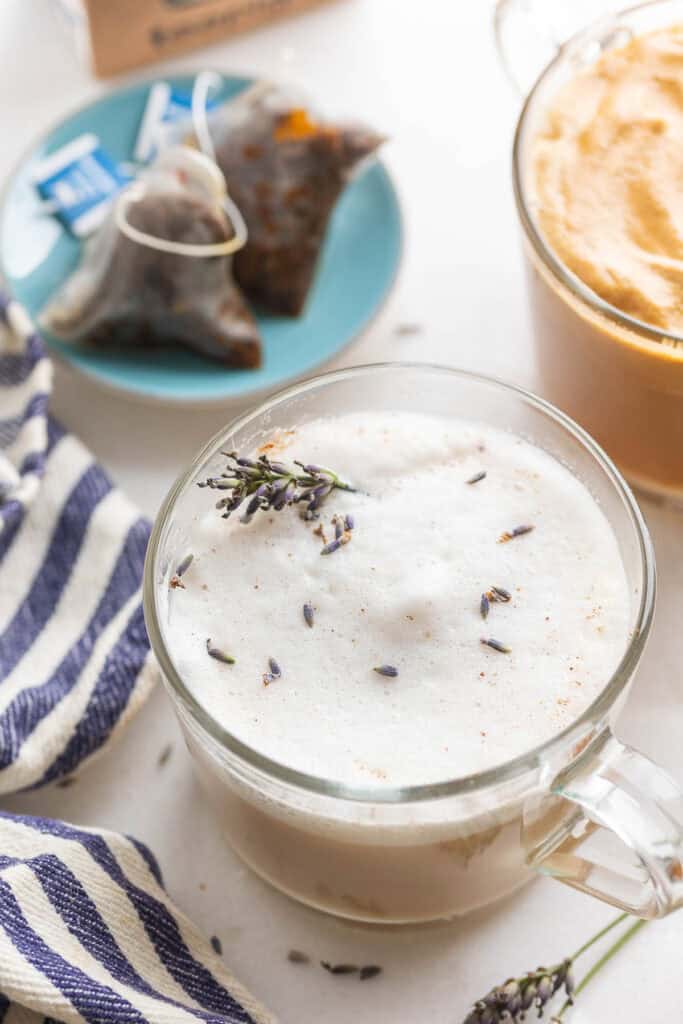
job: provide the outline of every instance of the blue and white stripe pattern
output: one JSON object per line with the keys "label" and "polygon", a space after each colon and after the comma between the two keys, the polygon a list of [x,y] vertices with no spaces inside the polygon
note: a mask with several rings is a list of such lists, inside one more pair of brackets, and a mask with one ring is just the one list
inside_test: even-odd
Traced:
{"label": "blue and white stripe pattern", "polygon": [[97,753],[124,725],[148,694],[155,676],[142,616],[140,585],[149,527],[76,438],[65,433],[47,414],[52,371],[42,343],[19,305],[0,301],[0,794],[34,787],[74,772],[84,760]]}
{"label": "blue and white stripe pattern", "polygon": [[217,955],[187,918],[174,907],[164,889],[157,864],[149,851],[138,842],[120,835],[81,828],[41,818],[0,815],[0,1024],[227,1024],[272,1024],[272,1018],[228,972]]}
{"label": "blue and white stripe pattern", "polygon": [[[0,794],[37,786],[71,773],[108,743],[145,698],[155,677],[142,615],[140,583],[149,527],[75,438],[68,435],[47,416],[52,371],[42,343],[18,306],[0,301]],[[168,898],[153,854],[132,838],[46,819],[0,814],[0,1024],[271,1024],[272,1019],[227,971],[207,941]]]}

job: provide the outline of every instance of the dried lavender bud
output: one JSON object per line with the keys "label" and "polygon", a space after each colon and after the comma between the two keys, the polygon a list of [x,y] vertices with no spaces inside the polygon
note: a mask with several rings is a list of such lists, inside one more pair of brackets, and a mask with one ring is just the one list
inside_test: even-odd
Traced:
{"label": "dried lavender bud", "polygon": [[498,543],[505,543],[515,538],[529,533],[534,530],[534,526],[526,524],[515,527],[510,531],[504,531],[499,538]]}
{"label": "dried lavender bud", "polygon": [[536,1005],[541,1009],[553,995],[553,986],[551,978],[547,975],[544,975],[539,981],[537,987],[537,1001]]}
{"label": "dried lavender bud", "polygon": [[262,498],[266,490],[266,485],[261,484],[249,502],[246,509],[246,514],[252,517],[261,506],[262,502]]}
{"label": "dried lavender bud", "polygon": [[359,981],[369,980],[377,976],[382,972],[382,968],[377,965],[369,965],[361,967],[359,974]]}
{"label": "dried lavender bud", "polygon": [[303,616],[306,623],[312,629],[314,622],[314,611],[313,606],[309,603],[305,603],[303,606]]}
{"label": "dried lavender bud", "polygon": [[487,474],[486,471],[480,471],[467,480],[466,482],[469,486],[477,483],[486,478]]}
{"label": "dried lavender bud", "polygon": [[481,644],[487,646],[496,651],[502,653],[511,653],[511,648],[493,638],[486,638],[482,637],[480,640]]}
{"label": "dried lavender bud", "polygon": [[408,322],[406,323],[399,324],[395,327],[394,332],[397,336],[409,336],[417,334],[423,330],[420,324]]}
{"label": "dried lavender bud", "polygon": [[183,559],[177,567],[174,574],[178,577],[182,577],[187,570],[190,566],[193,561],[194,557],[193,553],[188,553]]}
{"label": "dried lavender bud", "polygon": [[164,767],[170,759],[173,749],[172,744],[167,744],[162,750],[157,760],[157,767],[160,768]]}
{"label": "dried lavender bud", "polygon": [[286,476],[289,474],[289,469],[284,463],[276,461],[270,461],[269,464],[270,468],[274,473],[279,475]]}
{"label": "dried lavender bud", "polygon": [[356,965],[348,964],[342,964],[332,965],[326,961],[321,961],[321,965],[325,970],[334,975],[348,975],[358,973],[359,969]]}
{"label": "dried lavender bud", "polygon": [[320,555],[328,555],[338,550],[341,546],[341,539],[336,538],[324,546],[321,550]]}
{"label": "dried lavender bud", "polygon": [[308,955],[301,951],[296,949],[291,949],[288,953],[287,960],[294,964],[310,964],[310,959]]}
{"label": "dried lavender bud", "polygon": [[70,788],[72,786],[77,783],[77,777],[72,775],[73,776],[67,776],[60,779],[56,782],[56,787],[62,789]]}
{"label": "dried lavender bud", "polygon": [[206,639],[206,649],[209,656],[222,663],[231,665],[235,663],[235,658],[220,649],[213,646],[210,639]]}
{"label": "dried lavender bud", "polygon": [[386,664],[378,666],[374,666],[373,670],[380,675],[390,678],[394,678],[398,676],[398,670],[396,667]]}
{"label": "dried lavender bud", "polygon": [[335,517],[333,521],[335,530],[335,539],[341,539],[344,532],[344,527],[342,522],[339,517]]}
{"label": "dried lavender bud", "polygon": [[505,1008],[513,1018],[521,1006],[520,986],[516,980],[511,980],[499,989],[498,996],[498,1005]]}
{"label": "dried lavender bud", "polygon": [[269,666],[271,674],[275,677],[280,677],[282,673],[279,665],[274,658],[270,657],[269,660]]}
{"label": "dried lavender bud", "polygon": [[220,956],[222,955],[222,945],[220,940],[217,936],[213,935],[210,940],[211,945],[214,951]]}
{"label": "dried lavender bud", "polygon": [[506,603],[511,600],[511,594],[503,588],[495,586],[492,586],[489,591],[488,594],[489,599],[493,599],[495,601]]}
{"label": "dried lavender bud", "polygon": [[482,593],[480,601],[480,613],[482,618],[485,620],[488,616],[490,608],[490,602],[487,593]]}
{"label": "dried lavender bud", "polygon": [[351,532],[355,527],[355,522],[354,517],[350,514],[346,514],[344,521],[345,531]]}

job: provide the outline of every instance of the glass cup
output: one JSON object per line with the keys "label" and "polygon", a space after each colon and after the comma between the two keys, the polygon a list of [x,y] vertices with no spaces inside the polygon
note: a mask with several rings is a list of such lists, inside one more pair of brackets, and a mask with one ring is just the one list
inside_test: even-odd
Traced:
{"label": "glass cup", "polygon": [[[580,427],[542,400],[518,388],[482,376],[424,364],[385,364],[342,370],[291,387],[231,423],[206,445],[171,490],[158,516],[149,545],[144,578],[145,617],[151,642],[196,768],[232,846],[258,874],[289,895],[316,908],[352,919],[386,923],[416,922],[459,915],[505,896],[540,871],[643,917],[662,916],[683,902],[683,798],[674,781],[644,756],[622,745],[611,733],[650,631],[654,607],[655,571],[651,542],[635,499],[611,461]],[[169,582],[174,569],[187,554],[196,524],[206,513],[206,493],[196,482],[223,471],[222,450],[254,450],[278,428],[289,429],[324,415],[368,410],[421,412],[469,418],[517,433],[549,452],[580,477],[611,521],[624,563],[631,597],[630,638],[616,670],[592,705],[559,735],[519,757],[484,772],[431,784],[390,788],[346,785],[291,769],[250,747],[212,718],[201,702],[201,680],[181,678],[166,640]]]}
{"label": "glass cup", "polygon": [[[601,299],[561,262],[544,240],[533,210],[532,150],[535,137],[549,105],[562,85],[597,60],[606,49],[625,44],[633,36],[683,21],[683,0],[658,0],[605,16],[562,42],[585,19],[595,19],[596,2],[499,0],[496,12],[496,29],[502,57],[511,78],[524,94],[531,86],[518,121],[513,152],[513,180],[518,213],[522,228],[541,392],[585,426],[616,462],[631,482],[645,490],[683,500],[683,336],[666,332],[631,317]],[[602,0],[597,9],[613,5]]]}

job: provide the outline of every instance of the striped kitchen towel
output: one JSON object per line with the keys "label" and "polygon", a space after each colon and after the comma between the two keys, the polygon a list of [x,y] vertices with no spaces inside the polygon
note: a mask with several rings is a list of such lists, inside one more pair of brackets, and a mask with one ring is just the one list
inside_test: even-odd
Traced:
{"label": "striped kitchen towel", "polygon": [[140,585],[149,527],[78,440],[62,430],[46,412],[51,388],[51,366],[43,344],[17,303],[0,302],[0,794],[37,786],[71,773],[115,737],[148,694],[155,677],[143,620]]}
{"label": "striped kitchen towel", "polygon": [[132,839],[102,831],[79,828],[46,819],[0,815],[0,992],[0,1023],[5,1024],[193,1024],[272,1024],[272,1018],[227,971],[217,954],[186,917],[173,906],[164,889],[157,864],[148,850]]}
{"label": "striped kitchen towel", "polygon": [[[149,526],[110,481],[85,448],[47,416],[52,371],[43,346],[20,307],[0,301],[0,794],[37,786],[69,774],[107,745],[147,696],[155,676],[142,616],[140,584]],[[155,858],[132,838],[46,819],[0,814],[0,1024],[270,1024],[272,1019],[227,971],[210,945],[167,897]]]}

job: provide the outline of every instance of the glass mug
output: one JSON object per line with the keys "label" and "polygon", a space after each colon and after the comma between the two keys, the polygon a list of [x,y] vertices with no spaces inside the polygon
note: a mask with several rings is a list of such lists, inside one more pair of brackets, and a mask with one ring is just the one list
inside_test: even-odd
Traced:
{"label": "glass mug", "polygon": [[[297,900],[336,915],[370,922],[407,923],[456,916],[505,896],[540,871],[643,917],[662,916],[683,902],[683,798],[674,781],[644,756],[622,745],[612,734],[612,724],[625,699],[650,629],[654,609],[655,571],[651,542],[635,499],[611,461],[580,427],[542,400],[518,388],[481,376],[430,365],[388,364],[340,370],[291,387],[231,423],[208,443],[169,493],[154,526],[145,566],[144,601],[147,630],[197,771],[232,846],[258,874]],[[289,429],[322,415],[366,411],[399,410],[465,417],[518,433],[549,452],[582,479],[609,518],[618,541],[632,597],[630,639],[616,671],[592,705],[559,735],[509,762],[481,773],[433,784],[390,788],[346,785],[296,771],[247,746],[213,719],[202,705],[200,680],[191,685],[177,672],[164,636],[170,576],[188,551],[195,523],[207,513],[206,492],[195,483],[224,469],[222,450],[254,450],[278,428]]]}
{"label": "glass mug", "polygon": [[[497,0],[496,28],[501,57],[513,81],[524,95],[530,88],[518,121],[513,150],[513,181],[518,214],[522,228],[541,392],[584,425],[612,457],[632,483],[647,491],[683,500],[683,337],[640,322],[602,300],[562,263],[546,243],[534,216],[531,156],[534,139],[549,104],[563,84],[596,61],[607,49],[627,43],[633,36],[683,21],[683,0],[658,0],[606,15],[578,33],[570,34],[596,17],[596,0],[541,0]],[[597,9],[617,6],[602,0]]]}

